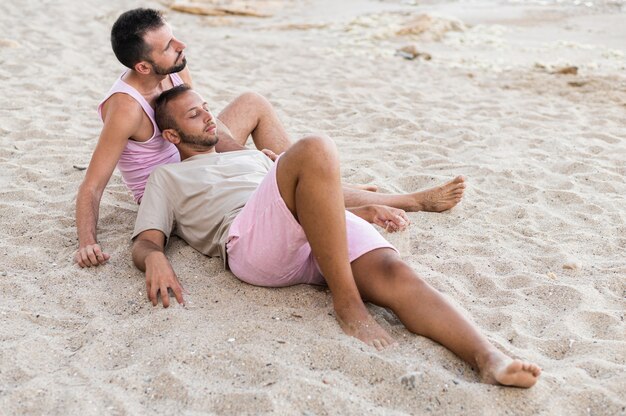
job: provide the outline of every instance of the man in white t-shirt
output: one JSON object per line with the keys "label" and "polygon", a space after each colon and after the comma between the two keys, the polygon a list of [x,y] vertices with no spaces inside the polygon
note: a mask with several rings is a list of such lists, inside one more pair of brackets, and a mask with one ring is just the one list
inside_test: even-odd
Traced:
{"label": "man in white t-shirt", "polygon": [[145,272],[148,297],[156,306],[160,292],[163,306],[169,306],[168,289],[172,289],[179,303],[184,302],[178,278],[164,253],[165,240],[173,230],[193,247],[207,255],[221,256],[225,263],[238,278],[252,284],[267,286],[283,286],[301,283],[327,284],[330,288],[337,320],[344,332],[380,349],[393,344],[393,339],[369,314],[362,299],[390,308],[411,332],[428,337],[445,346],[478,370],[484,383],[529,387],[536,383],[541,371],[537,365],[508,357],[492,345],[477,328],[440,294],[417,275],[368,222],[383,223],[394,229],[406,228],[408,220],[401,210],[378,206],[359,207],[345,211],[337,152],[332,140],[322,136],[309,136],[298,141],[273,163],[257,150],[218,155],[214,149],[217,140],[215,120],[202,97],[184,84],[163,93],[157,100],[156,118],[164,138],[177,146],[183,162],[157,168],[149,179],[138,215],[134,233],[133,258],[135,265]]}

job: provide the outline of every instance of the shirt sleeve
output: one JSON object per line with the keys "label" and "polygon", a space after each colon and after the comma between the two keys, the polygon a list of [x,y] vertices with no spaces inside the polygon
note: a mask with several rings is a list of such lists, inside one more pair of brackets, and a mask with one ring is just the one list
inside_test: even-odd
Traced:
{"label": "shirt sleeve", "polygon": [[148,230],[158,230],[164,233],[167,240],[173,230],[174,220],[174,211],[166,190],[162,185],[160,175],[158,171],[154,171],[151,175],[146,185],[137,216],[134,231],[132,237],[133,240],[142,232]]}

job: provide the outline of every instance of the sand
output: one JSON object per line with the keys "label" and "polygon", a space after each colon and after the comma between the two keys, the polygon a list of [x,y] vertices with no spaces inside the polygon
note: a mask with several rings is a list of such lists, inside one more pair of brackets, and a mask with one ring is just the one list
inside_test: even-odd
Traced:
{"label": "sand", "polygon": [[[443,214],[411,213],[411,230],[393,237],[407,262],[465,311],[500,349],[537,363],[545,370],[538,384],[528,391],[480,384],[475,373],[443,347],[406,331],[391,312],[371,305],[373,316],[400,342],[398,348],[378,352],[343,334],[334,319],[328,290],[307,286],[270,290],[246,285],[221,269],[219,260],[205,258],[176,238],[167,251],[188,293],[189,307],[155,308],[146,300],[143,275],[131,264],[129,240],[137,208],[116,172],[103,194],[98,237],[112,260],[102,268],[81,270],[71,263],[77,241],[74,220],[75,196],[101,129],[96,106],[122,69],[109,48],[109,28],[120,13],[139,4],[127,1],[4,1],[0,7],[0,230],[0,414],[189,414],[344,414],[616,415],[626,413],[626,332],[625,328],[626,254],[626,8],[621,1],[578,2],[292,1],[256,3],[272,18],[209,17],[169,12],[177,36],[188,44],[187,56],[197,89],[219,110],[240,92],[255,90],[273,102],[294,139],[308,132],[325,132],[334,138],[341,152],[344,180],[378,185],[381,192],[406,192],[434,185],[462,173],[469,181],[463,203]],[[432,58],[403,59],[395,50],[410,45]],[[558,70],[574,66],[577,74],[561,75]],[[141,5],[166,8],[165,3],[146,1]]]}

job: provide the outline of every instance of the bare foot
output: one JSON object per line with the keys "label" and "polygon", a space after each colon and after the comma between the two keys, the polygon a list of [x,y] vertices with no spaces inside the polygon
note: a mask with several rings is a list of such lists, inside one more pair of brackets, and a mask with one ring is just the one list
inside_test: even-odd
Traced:
{"label": "bare foot", "polygon": [[352,308],[344,308],[343,312],[335,308],[336,317],[341,328],[347,335],[352,336],[375,348],[380,351],[390,346],[397,344],[391,336],[372,318],[363,305],[362,307]]}
{"label": "bare foot", "polygon": [[532,387],[537,381],[541,373],[541,368],[535,364],[516,359],[512,359],[499,351],[496,351],[489,354],[481,368],[481,377],[485,383],[526,388]]}
{"label": "bare foot", "polygon": [[422,191],[411,194],[415,203],[406,210],[413,211],[443,212],[450,209],[456,205],[462,198],[466,185],[464,176],[457,176],[456,178],[442,185]]}
{"label": "bare foot", "polygon": [[379,188],[375,185],[369,185],[351,184],[345,184],[346,187],[353,189],[359,190],[373,192],[377,192]]}

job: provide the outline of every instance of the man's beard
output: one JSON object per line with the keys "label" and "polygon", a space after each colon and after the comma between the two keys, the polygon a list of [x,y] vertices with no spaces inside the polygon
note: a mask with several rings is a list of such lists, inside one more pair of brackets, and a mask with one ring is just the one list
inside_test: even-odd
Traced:
{"label": "man's beard", "polygon": [[164,68],[159,66],[155,63],[151,61],[149,61],[150,63],[153,67],[155,74],[160,75],[168,75],[172,73],[176,73],[179,72],[185,68],[187,62],[186,58],[183,58],[182,62],[179,64],[168,68]]}
{"label": "man's beard", "polygon": [[204,136],[200,135],[187,135],[180,131],[178,131],[180,138],[181,142],[189,145],[198,146],[209,148],[213,147],[218,143],[219,139],[217,135],[217,129],[214,136],[208,138]]}

